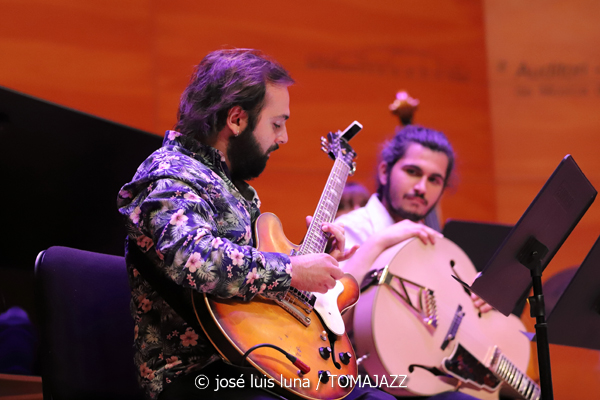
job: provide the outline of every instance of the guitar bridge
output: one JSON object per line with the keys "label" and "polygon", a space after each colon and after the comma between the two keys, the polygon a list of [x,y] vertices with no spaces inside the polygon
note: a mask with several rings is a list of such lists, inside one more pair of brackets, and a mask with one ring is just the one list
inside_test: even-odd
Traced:
{"label": "guitar bridge", "polygon": [[458,305],[457,311],[456,311],[452,322],[441,346],[442,351],[443,349],[444,351],[451,341],[455,339],[459,328],[463,318],[464,318],[465,314],[461,305]]}
{"label": "guitar bridge", "polygon": [[311,318],[309,317],[301,311],[296,308],[293,304],[284,299],[285,300],[276,300],[276,303],[285,310],[293,316],[305,326],[309,326],[311,322]]}
{"label": "guitar bridge", "polygon": [[287,294],[281,299],[276,299],[275,302],[304,325],[309,326],[311,322],[310,313],[312,313],[314,304],[316,300],[315,296],[308,292],[301,291],[294,288],[290,288]]}

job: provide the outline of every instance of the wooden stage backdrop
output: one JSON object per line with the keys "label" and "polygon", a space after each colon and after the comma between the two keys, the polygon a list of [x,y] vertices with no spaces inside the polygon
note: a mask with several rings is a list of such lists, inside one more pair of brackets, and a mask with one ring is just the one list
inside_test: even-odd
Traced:
{"label": "wooden stage backdrop", "polygon": [[488,101],[486,58],[482,4],[451,1],[438,6],[435,1],[403,6],[391,1],[313,1],[282,5],[273,1],[213,3],[184,0],[156,1],[108,1],[85,3],[67,0],[40,1],[28,0],[11,1],[1,0],[5,23],[0,28],[0,84],[39,97],[161,135],[174,124],[179,97],[194,67],[207,52],[224,47],[258,48],[280,61],[298,82],[291,89],[291,118],[289,122],[290,143],[274,154],[264,175],[254,183],[262,199],[264,211],[274,211],[282,220],[291,240],[300,241],[305,228],[304,216],[312,213],[332,163],[320,150],[320,136],[332,130],[342,129],[354,120],[360,121],[365,129],[352,142],[359,155],[356,179],[374,188],[373,175],[380,143],[392,133],[397,121],[387,110],[397,90],[405,89],[422,101],[415,121],[445,131],[456,147],[459,161],[457,190],[448,195],[443,207],[444,217],[496,220],[492,147]]}
{"label": "wooden stage backdrop", "polygon": [[[571,154],[595,187],[600,189],[600,159],[597,154],[600,143],[600,39],[600,3],[592,0],[560,1],[506,1],[486,0],[484,4],[488,59],[488,68],[494,159],[496,208],[498,221],[512,223],[516,221],[564,155]],[[600,390],[600,360],[598,351],[551,345],[551,356],[555,399],[596,399]],[[544,272],[546,279],[566,268],[580,264],[600,234],[600,206],[597,199]],[[533,329],[530,317],[524,315],[523,320]]]}
{"label": "wooden stage backdrop", "polygon": [[[599,87],[598,26],[599,6],[591,0],[532,2],[485,0],[467,2],[461,0],[406,2],[386,0],[309,0],[301,2],[278,2],[269,0],[216,2],[184,0],[105,0],[90,2],[71,0],[0,0],[3,21],[0,25],[0,85],[160,135],[175,123],[178,99],[194,67],[207,52],[224,47],[258,48],[279,60],[298,82],[291,89],[291,114],[288,145],[273,154],[265,173],[253,183],[262,197],[262,210],[275,212],[281,219],[290,239],[297,242],[304,236],[304,216],[312,213],[332,164],[320,150],[319,136],[358,120],[365,128],[352,142],[359,155],[357,175],[352,178],[374,189],[374,173],[380,144],[391,135],[397,122],[387,109],[397,90],[405,89],[422,102],[414,121],[446,132],[458,155],[456,183],[442,202],[442,217],[514,224],[564,154],[571,153],[596,186],[600,188],[599,162],[594,149],[597,140]],[[580,262],[600,232],[599,206],[593,206],[574,236],[549,267],[552,272]],[[566,64],[573,77],[544,76],[543,69],[553,63]],[[558,357],[552,362],[560,366],[565,360]],[[587,372],[598,381],[598,371]],[[570,376],[572,387],[576,388],[576,377]],[[567,374],[556,367],[556,374]]]}

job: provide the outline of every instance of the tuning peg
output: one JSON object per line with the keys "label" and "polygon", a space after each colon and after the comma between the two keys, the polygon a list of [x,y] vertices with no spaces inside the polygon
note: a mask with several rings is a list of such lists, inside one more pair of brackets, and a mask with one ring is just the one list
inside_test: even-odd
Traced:
{"label": "tuning peg", "polygon": [[349,176],[353,176],[356,170],[356,162],[352,162],[351,168],[348,174]]}
{"label": "tuning peg", "polygon": [[328,140],[326,138],[322,137],[321,138],[321,150],[326,153],[329,153],[330,151],[330,144]]}

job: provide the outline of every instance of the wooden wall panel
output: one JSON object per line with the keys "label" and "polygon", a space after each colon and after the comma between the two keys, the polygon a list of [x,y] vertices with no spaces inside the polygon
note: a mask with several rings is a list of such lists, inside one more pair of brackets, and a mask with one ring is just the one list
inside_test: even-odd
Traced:
{"label": "wooden wall panel", "polygon": [[[592,0],[516,1],[485,0],[487,44],[489,57],[490,103],[495,162],[496,200],[498,221],[506,223],[515,223],[564,156],[570,153],[595,187],[600,189],[600,159],[597,155],[600,142],[600,49],[597,45],[600,41],[600,3]],[[600,388],[600,356],[598,351],[571,348],[564,346],[552,346],[551,351],[555,398],[559,400],[576,398],[589,399],[596,398]],[[544,280],[564,269],[581,263],[600,233],[600,206],[594,203],[544,272]],[[530,329],[534,326],[525,315]]]}
{"label": "wooden wall panel", "polygon": [[[272,156],[267,172],[254,182],[263,200],[263,210],[274,211],[280,216],[291,237],[301,237],[304,230],[303,215],[312,213],[321,190],[321,185],[311,186],[303,175],[320,174],[325,181],[331,162],[319,152],[319,137],[329,131],[343,128],[356,119],[363,123],[365,130],[352,141],[358,153],[358,171],[355,178],[374,189],[373,175],[380,143],[392,133],[396,122],[386,109],[398,89],[405,89],[423,102],[415,121],[446,132],[453,142],[459,155],[460,188],[448,196],[443,205],[444,217],[494,220],[495,216],[491,145],[487,104],[486,66],[481,5],[447,1],[443,6],[432,7],[433,2],[399,6],[394,2],[325,1],[288,4],[283,8],[266,2],[256,3],[232,2],[227,9],[215,4],[208,5],[186,0],[156,2],[157,60],[159,75],[160,126],[173,125],[177,100],[193,67],[206,52],[225,46],[259,48],[278,60],[290,71],[298,83],[290,89],[292,117],[289,122],[290,143]],[[295,180],[285,195],[272,184],[272,177],[282,174]],[[298,208],[289,209],[291,198],[302,198]]]}
{"label": "wooden wall panel", "polygon": [[[486,68],[482,5],[478,2],[447,1],[442,4],[432,1],[401,5],[391,1],[324,0],[282,5],[273,1],[212,3],[183,0],[136,0],[121,2],[107,0],[88,4],[67,0],[0,0],[7,22],[0,27],[0,51],[4,61],[0,66],[0,84],[80,110],[160,134],[174,125],[179,96],[195,66],[208,51],[225,47],[248,47],[261,49],[278,60],[291,72],[297,83],[291,90],[290,143],[273,156],[266,174],[254,182],[263,200],[263,209],[277,212],[292,237],[301,236],[304,230],[303,216],[312,212],[321,191],[320,185],[309,186],[302,179],[302,174],[319,174],[325,179],[332,163],[319,152],[319,137],[329,131],[343,128],[356,119],[364,124],[365,129],[353,142],[358,154],[358,171],[354,179],[374,188],[373,174],[381,142],[390,136],[397,121],[387,110],[397,90],[405,89],[422,101],[415,121],[443,131],[451,138],[458,154],[458,188],[449,192],[442,207],[444,217],[495,220],[495,202],[487,101]],[[285,196],[271,185],[271,173],[285,172],[296,177],[296,184]],[[289,198],[303,198],[301,209],[289,209]]]}
{"label": "wooden wall panel", "polygon": [[2,19],[0,26],[0,85],[73,108],[149,131],[154,128],[155,103],[153,85],[154,76],[152,23],[150,1],[144,0],[82,2],[70,0],[0,0]]}

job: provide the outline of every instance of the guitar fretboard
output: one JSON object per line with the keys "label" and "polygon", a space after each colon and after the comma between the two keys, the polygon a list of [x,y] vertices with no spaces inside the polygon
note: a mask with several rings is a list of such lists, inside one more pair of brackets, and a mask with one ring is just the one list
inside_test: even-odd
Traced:
{"label": "guitar fretboard", "polygon": [[537,384],[518,368],[507,358],[503,354],[499,354],[496,360],[494,371],[496,375],[509,385],[522,396],[525,400],[539,400],[541,396],[541,389]]}
{"label": "guitar fretboard", "polygon": [[297,254],[301,255],[315,253],[323,253],[326,247],[328,239],[321,228],[322,224],[330,222],[334,220],[348,175],[350,171],[350,166],[343,160],[337,157],[321,197],[314,214],[306,236]]}

